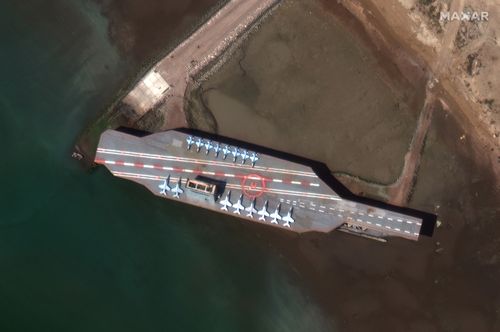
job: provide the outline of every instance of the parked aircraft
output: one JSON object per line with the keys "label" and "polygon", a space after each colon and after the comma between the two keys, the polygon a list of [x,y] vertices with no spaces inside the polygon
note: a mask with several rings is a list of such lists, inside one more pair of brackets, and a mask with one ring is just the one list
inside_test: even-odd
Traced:
{"label": "parked aircraft", "polygon": [[217,158],[221,150],[220,143],[217,143],[214,147],[213,149],[215,153],[215,157]]}
{"label": "parked aircraft", "polygon": [[262,208],[258,211],[258,215],[260,215],[259,220],[265,221],[265,217],[269,217],[269,214],[267,210],[268,202],[269,201],[265,201],[265,202]]}
{"label": "parked aircraft", "polygon": [[294,223],[294,218],[292,217],[293,209],[293,205],[288,212],[287,215],[282,218],[283,222],[284,221],[286,222],[282,225],[285,227],[290,227],[290,223]]}
{"label": "parked aircraft", "polygon": [[253,214],[258,212],[257,211],[255,208],[256,199],[254,199],[248,207],[244,209],[246,210],[245,211],[249,212],[245,215],[248,217],[253,218]]}
{"label": "parked aircraft", "polygon": [[281,220],[282,218],[280,214],[279,215],[281,204],[280,202],[277,207],[273,213],[269,216],[272,218],[271,223],[276,224],[278,223],[277,220]]}
{"label": "parked aircraft", "polygon": [[243,195],[240,195],[240,196],[237,202],[232,206],[235,210],[234,209],[233,213],[240,215],[240,210],[244,210],[244,206],[242,204]]}
{"label": "parked aircraft", "polygon": [[237,157],[240,155],[239,148],[235,147],[234,147],[231,153],[233,156],[233,162],[236,162]]}
{"label": "parked aircraft", "polygon": [[243,150],[243,151],[240,155],[242,159],[241,164],[244,164],[247,159],[248,159],[250,155],[249,155],[247,150]]}
{"label": "parked aircraft", "polygon": [[222,205],[221,210],[228,211],[228,207],[231,207],[232,205],[232,203],[230,201],[231,190],[230,192],[229,190],[224,200],[223,200],[219,203]]}
{"label": "parked aircraft", "polygon": [[206,149],[206,154],[208,155],[210,151],[213,147],[213,146],[210,140],[207,140],[205,144],[204,145]]}
{"label": "parked aircraft", "polygon": [[161,188],[160,194],[165,196],[168,194],[165,192],[170,191],[171,191],[171,186],[170,188],[169,183],[170,175],[165,179],[164,179],[162,184],[159,185],[160,190]]}
{"label": "parked aircraft", "polygon": [[195,141],[193,140],[192,136],[188,136],[186,140],[187,144],[187,150],[191,150],[190,149],[192,145]]}
{"label": "parked aircraft", "polygon": [[258,154],[257,154],[254,152],[253,151],[249,158],[252,163],[252,167],[254,167],[256,162],[259,160]]}
{"label": "parked aircraft", "polygon": [[174,198],[180,198],[180,196],[178,196],[184,192],[184,190],[180,188],[182,181],[180,177],[179,179],[175,186],[171,190],[172,193]]}
{"label": "parked aircraft", "polygon": [[228,145],[225,145],[223,149],[222,148],[223,155],[223,159],[225,160],[227,156],[230,152],[230,149]]}
{"label": "parked aircraft", "polygon": [[199,152],[201,148],[201,147],[203,144],[203,140],[200,138],[198,138],[195,143],[197,147],[197,152]]}

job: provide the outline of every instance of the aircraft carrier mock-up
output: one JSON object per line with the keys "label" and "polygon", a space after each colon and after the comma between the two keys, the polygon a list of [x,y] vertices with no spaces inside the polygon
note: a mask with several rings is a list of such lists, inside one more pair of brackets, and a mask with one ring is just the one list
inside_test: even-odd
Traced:
{"label": "aircraft carrier mock-up", "polygon": [[140,137],[123,131],[107,130],[101,135],[94,163],[105,165],[115,176],[138,182],[159,197],[176,200],[258,223],[300,233],[309,231],[328,232],[338,228],[356,234],[383,239],[389,236],[394,236],[417,240],[421,232],[423,218],[383,208],[342,197],[316,174],[312,167],[297,162],[279,158],[256,147],[252,150],[231,143],[224,139],[199,133],[195,134],[182,130],[172,130]]}

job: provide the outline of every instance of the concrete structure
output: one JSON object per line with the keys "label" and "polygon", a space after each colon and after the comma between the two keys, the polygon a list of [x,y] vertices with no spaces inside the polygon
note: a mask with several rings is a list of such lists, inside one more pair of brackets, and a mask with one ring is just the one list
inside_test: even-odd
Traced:
{"label": "concrete structure", "polygon": [[259,151],[252,150],[221,138],[208,137],[200,133],[193,135],[184,131],[172,130],[140,137],[120,131],[106,130],[101,137],[96,154],[95,163],[104,165],[116,176],[134,181],[144,186],[156,195],[169,199],[178,199],[183,202],[239,217],[247,220],[301,233],[309,231],[327,232],[339,228],[358,234],[379,238],[394,236],[417,240],[421,232],[422,218],[359,202],[342,197],[308,165],[284,159]]}

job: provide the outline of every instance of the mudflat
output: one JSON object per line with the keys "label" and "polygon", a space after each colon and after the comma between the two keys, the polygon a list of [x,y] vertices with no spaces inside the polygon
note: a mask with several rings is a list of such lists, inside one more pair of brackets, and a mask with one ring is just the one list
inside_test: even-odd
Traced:
{"label": "mudflat", "polygon": [[419,110],[412,110],[410,106],[415,95],[415,91],[391,81],[389,76],[377,65],[377,59],[370,49],[355,41],[355,37],[316,1],[284,1],[268,20],[246,41],[221,70],[201,85],[201,96],[207,109],[215,117],[219,133],[325,162],[333,171],[354,174],[374,182],[389,183],[395,181],[401,171],[403,157],[410,143]]}

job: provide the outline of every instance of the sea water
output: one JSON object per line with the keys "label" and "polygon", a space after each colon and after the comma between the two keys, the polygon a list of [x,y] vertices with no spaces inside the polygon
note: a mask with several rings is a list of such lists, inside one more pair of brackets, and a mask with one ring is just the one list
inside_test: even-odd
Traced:
{"label": "sea water", "polygon": [[85,171],[70,156],[73,144],[82,130],[115,96],[128,79],[123,73],[130,69],[108,39],[107,22],[93,1],[44,0],[12,1],[0,3],[0,134],[2,149],[0,162],[0,331],[312,331],[331,330],[331,322],[312,301],[305,290],[292,281],[293,272],[285,260],[268,247],[273,245],[252,236],[253,228],[246,227],[235,219],[159,199],[138,185],[114,177],[104,169]]}

